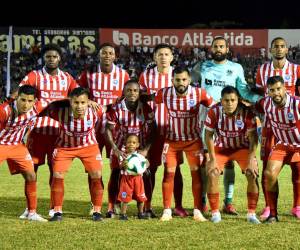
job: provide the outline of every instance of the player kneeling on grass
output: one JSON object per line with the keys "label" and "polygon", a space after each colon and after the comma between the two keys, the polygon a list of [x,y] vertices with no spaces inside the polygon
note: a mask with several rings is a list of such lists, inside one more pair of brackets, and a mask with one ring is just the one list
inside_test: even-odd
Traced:
{"label": "player kneeling on grass", "polygon": [[27,203],[28,211],[27,215],[20,219],[27,219],[31,221],[47,222],[48,221],[36,213],[37,203],[36,188],[36,176],[34,169],[33,162],[28,150],[23,143],[23,139],[27,129],[33,124],[33,120],[35,119],[37,114],[41,111],[42,107],[41,103],[35,101],[36,90],[33,86],[24,86],[20,87],[16,100],[7,102],[0,105],[0,163],[5,160],[7,160],[11,174],[21,173],[25,180],[25,192]]}
{"label": "player kneeling on grass", "polygon": [[231,86],[226,86],[221,93],[221,101],[209,109],[205,123],[205,138],[210,158],[206,165],[208,177],[208,197],[212,213],[211,221],[217,223],[221,221],[221,215],[219,211],[219,201],[220,197],[219,188],[219,178],[227,162],[233,160],[237,161],[243,172],[246,176],[248,183],[247,189],[248,207],[247,221],[254,224],[259,224],[260,222],[257,218],[255,212],[258,200],[258,168],[255,156],[258,141],[257,134],[255,116],[248,108],[239,101],[239,94],[237,89]]}
{"label": "player kneeling on grass", "polygon": [[127,157],[120,165],[124,168],[121,172],[120,191],[119,190],[118,200],[122,202],[120,220],[129,220],[126,214],[127,208],[127,204],[133,199],[137,200],[138,214],[138,219],[150,219],[143,211],[143,204],[147,199],[145,195],[143,179],[142,176],[145,171],[149,165],[148,160],[141,154],[137,153],[137,149],[139,148],[139,139],[137,135],[133,134],[128,134],[126,138],[125,144]]}
{"label": "player kneeling on grass", "polygon": [[102,160],[95,134],[95,126],[97,122],[102,116],[104,111],[100,105],[99,111],[94,111],[94,109],[88,105],[89,101],[89,90],[80,87],[73,89],[69,95],[69,100],[58,101],[50,104],[47,109],[45,114],[60,123],[60,128],[59,137],[56,143],[56,147],[53,154],[53,179],[51,187],[51,193],[53,201],[55,214],[49,221],[62,221],[62,210],[64,191],[64,176],[70,167],[74,158],[79,158],[83,164],[91,179],[91,186],[90,193],[92,202],[94,206],[94,212],[91,218],[95,221],[101,221],[102,219],[101,211],[103,192],[103,188],[101,180]]}

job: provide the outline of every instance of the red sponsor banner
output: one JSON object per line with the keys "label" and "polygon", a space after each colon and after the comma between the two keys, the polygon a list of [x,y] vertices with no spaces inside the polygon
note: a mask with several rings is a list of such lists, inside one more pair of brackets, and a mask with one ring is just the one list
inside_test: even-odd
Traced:
{"label": "red sponsor banner", "polygon": [[100,43],[109,42],[118,45],[122,44],[132,46],[145,46],[152,47],[160,43],[167,43],[176,47],[183,47],[187,46],[194,47],[205,46],[210,46],[212,41],[215,36],[222,36],[227,39],[231,47],[236,48],[247,48],[251,49],[264,47],[267,48],[268,44],[268,30],[266,29],[257,30],[243,29],[122,29],[100,28],[99,31],[100,38],[99,39]]}

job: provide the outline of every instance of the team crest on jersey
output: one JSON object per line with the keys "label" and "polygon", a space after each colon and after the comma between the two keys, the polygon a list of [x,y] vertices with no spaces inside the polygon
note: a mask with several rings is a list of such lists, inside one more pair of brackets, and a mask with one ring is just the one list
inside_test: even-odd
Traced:
{"label": "team crest on jersey", "polygon": [[90,120],[87,121],[87,125],[89,128],[92,124],[92,121]]}
{"label": "team crest on jersey", "polygon": [[228,75],[226,76],[230,76],[234,73],[233,72],[232,70],[227,70],[226,74]]}
{"label": "team crest on jersey", "polygon": [[190,101],[188,102],[190,107],[196,106],[195,105],[195,100],[191,99],[192,100],[188,100]]}
{"label": "team crest on jersey", "polygon": [[284,78],[285,81],[290,81],[291,77],[290,75],[285,75]]}
{"label": "team crest on jersey", "polygon": [[293,113],[288,113],[287,116],[288,120],[294,120],[294,116]]}
{"label": "team crest on jersey", "polygon": [[113,81],[113,85],[118,85],[119,82],[118,79],[114,79]]}
{"label": "team crest on jersey", "polygon": [[65,86],[66,84],[65,80],[61,80],[60,83],[62,86]]}
{"label": "team crest on jersey", "polygon": [[241,120],[236,120],[236,122],[235,122],[237,127],[239,128],[243,128],[244,126],[244,122]]}
{"label": "team crest on jersey", "polygon": [[121,195],[121,196],[124,200],[127,196],[127,193],[126,192],[122,192]]}

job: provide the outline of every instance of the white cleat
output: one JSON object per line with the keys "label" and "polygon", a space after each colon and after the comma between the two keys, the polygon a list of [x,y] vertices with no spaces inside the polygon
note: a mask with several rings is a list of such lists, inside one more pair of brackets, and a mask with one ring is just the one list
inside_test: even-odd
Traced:
{"label": "white cleat", "polygon": [[160,221],[170,221],[172,218],[172,210],[170,209],[164,209],[162,216],[160,219]]}
{"label": "white cleat", "polygon": [[23,219],[27,219],[29,213],[28,208],[26,208],[22,215],[19,216],[19,218],[25,220]]}
{"label": "white cleat", "polygon": [[247,216],[247,221],[253,224],[261,224],[261,223],[258,218],[257,218],[255,213],[248,213]]}
{"label": "white cleat", "polygon": [[55,213],[54,209],[50,209],[48,214],[50,218],[51,217],[52,218],[53,217]]}
{"label": "white cleat", "polygon": [[193,212],[193,218],[195,221],[204,222],[208,220],[204,217],[199,209],[194,209]]}
{"label": "white cleat", "polygon": [[44,222],[48,222],[48,220],[43,218],[43,217],[35,212],[36,213],[29,213],[27,219],[30,221]]}
{"label": "white cleat", "polygon": [[212,213],[211,221],[214,223],[218,223],[221,222],[221,215],[219,211],[217,212]]}

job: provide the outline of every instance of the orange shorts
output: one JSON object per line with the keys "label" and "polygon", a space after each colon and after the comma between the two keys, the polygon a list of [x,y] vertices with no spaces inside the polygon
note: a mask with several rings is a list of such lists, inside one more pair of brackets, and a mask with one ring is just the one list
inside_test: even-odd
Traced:
{"label": "orange shorts", "polygon": [[283,162],[285,164],[289,164],[289,166],[291,162],[300,162],[300,148],[293,147],[291,146],[287,146],[279,143],[275,145],[272,150],[269,157],[269,160],[274,160]]}
{"label": "orange shorts", "polygon": [[215,152],[218,168],[219,170],[223,170],[227,162],[232,161],[236,161],[239,165],[243,172],[247,167],[248,163],[249,152],[249,149],[235,149],[237,150],[231,149],[227,149],[215,148]]}
{"label": "orange shorts", "polygon": [[183,152],[185,152],[188,162],[190,166],[200,166],[203,160],[203,147],[202,143],[200,139],[196,139],[198,140],[188,141],[174,141],[166,140],[164,144],[163,153],[163,160],[167,168],[168,167],[175,167],[180,163],[178,160],[179,155]]}
{"label": "orange shorts", "polygon": [[[164,136],[160,135],[159,136],[159,132],[156,137],[155,137],[151,146],[149,152],[148,156],[150,164],[150,167],[157,167],[161,165],[162,161],[162,154],[164,146],[165,138]],[[178,160],[178,164],[182,164],[184,162],[183,155],[181,152],[177,157],[178,157],[177,162]]]}
{"label": "orange shorts", "polygon": [[129,202],[133,199],[137,201],[138,202],[143,202],[147,200],[146,196],[145,195],[143,179],[141,175],[134,176],[132,175],[121,175],[120,188],[118,199],[119,201],[128,203]]}
{"label": "orange shorts", "polygon": [[11,174],[17,174],[23,172],[33,172],[34,170],[32,159],[26,146],[22,144],[17,144],[19,145],[0,145],[0,163],[5,160],[7,160],[8,166]]}
{"label": "orange shorts", "polygon": [[58,148],[54,150],[53,155],[53,171],[56,172],[65,172],[69,169],[74,158],[79,158],[83,164],[87,172],[97,171],[102,169],[103,164],[102,162],[102,158],[97,144],[81,148]]}
{"label": "orange shorts", "polygon": [[39,165],[43,165],[45,162],[45,158],[47,155],[47,161],[49,166],[51,165],[52,161],[52,157],[55,146],[58,136],[56,135],[46,135],[32,131],[29,136],[26,144],[31,155],[33,160],[34,164]]}

